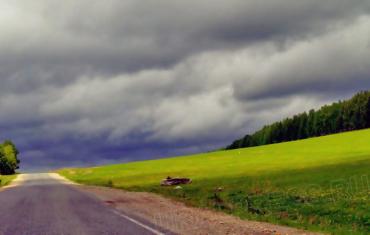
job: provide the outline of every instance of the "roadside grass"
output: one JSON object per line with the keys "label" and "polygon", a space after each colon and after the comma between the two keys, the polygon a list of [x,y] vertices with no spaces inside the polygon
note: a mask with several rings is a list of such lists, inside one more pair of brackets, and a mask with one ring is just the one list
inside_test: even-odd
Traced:
{"label": "roadside grass", "polygon": [[[189,156],[88,168],[61,169],[59,173],[72,180],[83,184],[96,185],[119,188],[134,191],[146,191],[158,193],[184,202],[190,205],[218,210],[247,219],[264,221],[316,231],[320,231],[335,234],[370,234],[370,189],[369,180],[370,158],[370,130],[362,130],[292,142],[228,151],[221,151]],[[167,176],[189,177],[193,180],[192,184],[184,186],[180,189],[159,186],[160,181]]]}
{"label": "roadside grass", "polygon": [[7,185],[13,180],[16,178],[16,175],[0,175],[0,187],[2,187]]}

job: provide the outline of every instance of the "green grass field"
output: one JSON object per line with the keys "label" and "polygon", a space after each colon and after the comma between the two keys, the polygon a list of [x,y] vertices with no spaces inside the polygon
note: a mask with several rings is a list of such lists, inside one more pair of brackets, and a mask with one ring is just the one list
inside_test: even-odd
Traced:
{"label": "green grass field", "polygon": [[[243,218],[264,221],[317,231],[321,231],[336,234],[370,234],[370,218],[369,178],[370,160],[370,130],[357,131],[298,141],[230,151],[222,151],[189,156],[80,169],[63,169],[58,172],[74,181],[85,184],[107,186],[136,191],[148,191],[157,193],[183,201],[192,206],[204,207],[223,211]],[[167,176],[189,177],[193,180],[192,184],[184,186],[180,189],[159,186],[160,181]],[[221,192],[215,192],[218,187],[224,188]]]}
{"label": "green grass field", "polygon": [[16,175],[0,175],[0,187],[8,185],[14,178],[15,180]]}

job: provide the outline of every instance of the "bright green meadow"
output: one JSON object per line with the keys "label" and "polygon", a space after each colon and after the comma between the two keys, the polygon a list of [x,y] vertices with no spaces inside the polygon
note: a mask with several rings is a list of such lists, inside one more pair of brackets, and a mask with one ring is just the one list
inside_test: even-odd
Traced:
{"label": "bright green meadow", "polygon": [[14,178],[15,180],[16,175],[0,175],[0,187],[8,185]]}
{"label": "bright green meadow", "polygon": [[[370,191],[369,180],[370,158],[370,129],[284,143],[229,151],[221,151],[188,156],[87,168],[63,169],[58,172],[74,181],[85,184],[106,186],[135,191],[147,191],[157,193],[183,201],[189,205],[215,209],[247,219],[266,221],[310,230],[336,234],[370,234]],[[160,181],[167,176],[190,177],[193,181],[192,185],[183,185],[181,189],[160,186]]]}

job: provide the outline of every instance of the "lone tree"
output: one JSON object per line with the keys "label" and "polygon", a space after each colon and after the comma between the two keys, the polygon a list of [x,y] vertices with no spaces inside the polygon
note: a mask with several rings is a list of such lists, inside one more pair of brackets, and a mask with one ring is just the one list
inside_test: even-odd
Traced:
{"label": "lone tree", "polygon": [[15,146],[11,141],[7,140],[2,144],[0,144],[0,174],[5,175],[7,175],[14,174],[16,169],[18,169],[20,161],[17,157],[17,156],[19,152]]}

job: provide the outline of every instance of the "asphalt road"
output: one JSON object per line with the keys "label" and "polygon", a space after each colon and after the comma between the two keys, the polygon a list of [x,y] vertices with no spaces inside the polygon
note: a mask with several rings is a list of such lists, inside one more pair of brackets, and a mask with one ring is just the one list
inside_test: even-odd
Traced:
{"label": "asphalt road", "polygon": [[116,234],[139,235],[143,235],[164,234],[164,232],[144,221],[132,218],[122,214],[107,206],[96,198],[79,190],[52,174],[23,174],[14,183],[15,186],[0,190],[0,235],[99,235],[103,234],[112,235]]}

